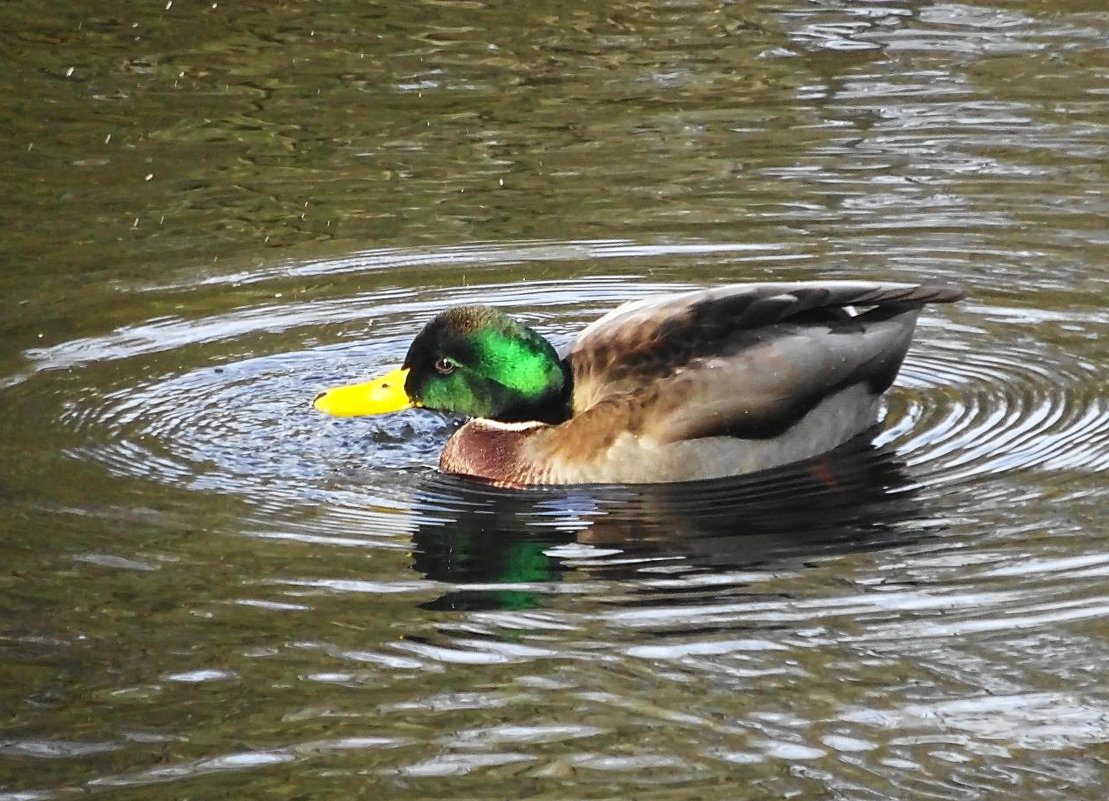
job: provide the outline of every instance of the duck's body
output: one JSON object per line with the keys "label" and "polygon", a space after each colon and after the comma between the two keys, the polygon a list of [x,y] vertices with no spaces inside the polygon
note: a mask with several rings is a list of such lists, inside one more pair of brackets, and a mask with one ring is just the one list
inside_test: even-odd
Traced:
{"label": "duck's body", "polygon": [[[766,469],[824,453],[875,425],[881,394],[892,384],[909,346],[922,304],[959,300],[963,291],[953,287],[835,281],[741,284],[657,297],[621,306],[584,329],[562,360],[540,336],[488,307],[465,307],[440,314],[414,341],[403,368],[372,384],[329,392],[317,398],[317,407],[338,414],[372,413],[415,405],[466,413],[475,417],[450,437],[439,463],[444,472],[477,477],[500,484],[651,483],[706,479]],[[854,315],[846,307],[869,307]]]}

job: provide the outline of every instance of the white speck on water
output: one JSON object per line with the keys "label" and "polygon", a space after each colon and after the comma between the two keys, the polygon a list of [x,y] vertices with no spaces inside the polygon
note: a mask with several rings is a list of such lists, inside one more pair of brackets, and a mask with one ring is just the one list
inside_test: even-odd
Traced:
{"label": "white speck on water", "polygon": [[195,683],[212,681],[227,680],[237,678],[237,674],[233,672],[219,669],[200,669],[170,674],[164,676],[165,680],[189,683]]}

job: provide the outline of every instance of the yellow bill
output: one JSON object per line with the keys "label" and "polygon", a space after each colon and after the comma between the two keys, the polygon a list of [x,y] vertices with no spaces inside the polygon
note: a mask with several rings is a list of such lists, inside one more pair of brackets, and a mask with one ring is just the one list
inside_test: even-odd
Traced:
{"label": "yellow bill", "polygon": [[370,382],[328,389],[316,397],[313,404],[317,410],[336,416],[358,416],[388,413],[411,408],[417,405],[408,397],[404,387],[409,370],[405,368],[398,368]]}

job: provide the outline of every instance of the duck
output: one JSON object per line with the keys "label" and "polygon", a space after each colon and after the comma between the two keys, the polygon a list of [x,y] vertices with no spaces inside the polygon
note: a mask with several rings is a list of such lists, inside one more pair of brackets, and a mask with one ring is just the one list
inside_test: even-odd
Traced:
{"label": "duck", "polygon": [[438,464],[443,472],[508,487],[579,484],[653,484],[714,479],[760,471],[820,456],[876,427],[883,394],[892,386],[912,341],[918,316],[925,304],[955,302],[966,296],[958,286],[839,280],[739,283],[652,296],[624,303],[584,328],[562,354],[538,332],[490,305],[465,305],[435,315],[414,338],[401,366],[372,381],[327,389],[313,399],[316,410],[339,417],[381,414],[416,408],[470,417],[446,442]]}

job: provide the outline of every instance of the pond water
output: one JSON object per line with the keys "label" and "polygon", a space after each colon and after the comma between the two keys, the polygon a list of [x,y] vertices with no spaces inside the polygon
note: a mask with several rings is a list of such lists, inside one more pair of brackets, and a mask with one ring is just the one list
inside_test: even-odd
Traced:
{"label": "pond water", "polygon": [[[528,3],[27,3],[0,8],[3,194],[0,221],[0,801],[66,798],[715,799],[1099,799],[1109,783],[1108,400],[1105,388],[1109,12],[1085,0],[1022,0],[979,4],[878,1]],[[437,453],[457,421],[424,411],[357,420],[324,419],[308,405],[319,388],[373,375],[401,360],[414,333],[434,312],[464,302],[495,302],[560,343],[615,304],[652,293],[731,281],[821,277],[962,283],[970,299],[927,311],[873,441],[767,474],[689,486],[496,490],[435,472]]]}

